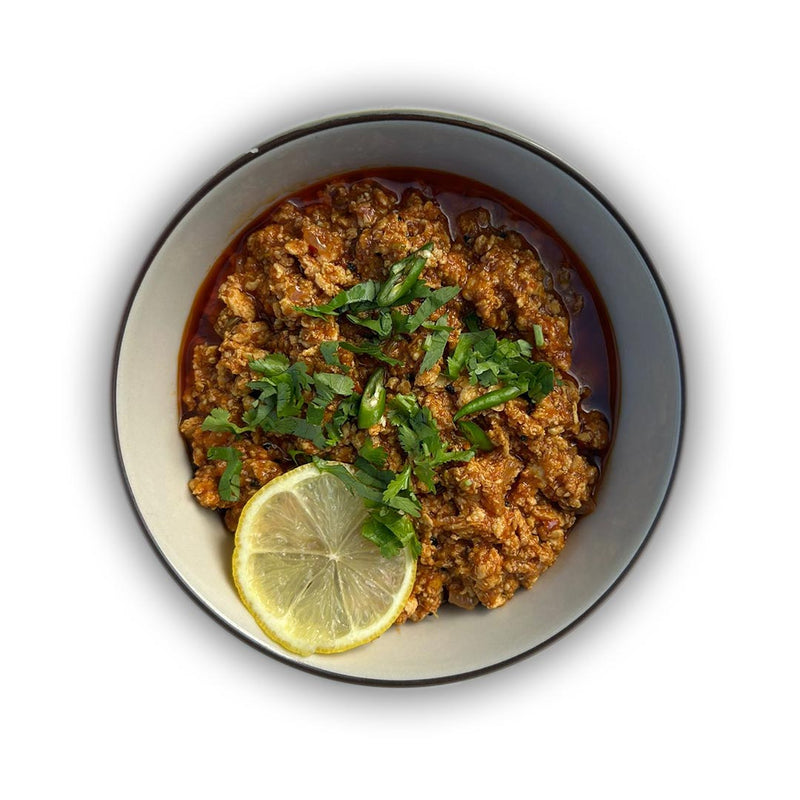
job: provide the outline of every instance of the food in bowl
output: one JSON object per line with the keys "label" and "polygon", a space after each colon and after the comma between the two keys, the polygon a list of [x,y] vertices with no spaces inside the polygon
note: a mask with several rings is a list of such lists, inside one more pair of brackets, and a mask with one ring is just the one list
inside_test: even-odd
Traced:
{"label": "food in bowl", "polygon": [[615,390],[615,352],[601,299],[571,249],[541,220],[509,198],[471,181],[430,170],[386,170],[338,176],[281,201],[246,229],[221,256],[199,293],[184,338],[181,373],[181,431],[189,447],[195,472],[188,487],[201,506],[220,512],[228,529],[235,532],[245,504],[267,483],[302,464],[311,463],[344,481],[369,507],[362,533],[389,558],[405,547],[417,558],[415,584],[395,622],[419,621],[448,604],[465,608],[503,606],[521,588],[528,589],[557,558],[579,516],[592,512],[610,442]]}

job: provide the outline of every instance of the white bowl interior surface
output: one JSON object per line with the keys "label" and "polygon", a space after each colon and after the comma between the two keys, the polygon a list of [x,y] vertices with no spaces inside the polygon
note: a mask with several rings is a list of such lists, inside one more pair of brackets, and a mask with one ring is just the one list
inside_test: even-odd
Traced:
{"label": "white bowl interior surface", "polygon": [[[172,228],[146,269],[131,304],[120,341],[115,394],[117,434],[123,469],[134,501],[147,531],[175,575],[213,614],[248,641],[283,660],[333,676],[372,682],[428,682],[464,676],[513,660],[551,639],[588,611],[622,574],[651,530],[669,487],[680,439],[682,394],[680,361],[674,332],[662,295],[642,253],[604,202],[546,153],[484,130],[439,117],[428,119],[370,118],[323,126],[266,146],[209,188]],[[521,591],[506,606],[492,611],[444,609],[438,617],[393,628],[371,645],[334,656],[295,657],[268,640],[239,601],[231,576],[232,538],[216,515],[199,507],[186,488],[192,472],[178,425],[177,373],[183,329],[197,291],[216,259],[237,233],[276,200],[319,180],[357,168],[407,166],[448,171],[478,180],[512,196],[553,225],[588,267],[608,308],[618,345],[621,397],[614,445],[594,513],[579,521],[557,563],[528,591]]]}

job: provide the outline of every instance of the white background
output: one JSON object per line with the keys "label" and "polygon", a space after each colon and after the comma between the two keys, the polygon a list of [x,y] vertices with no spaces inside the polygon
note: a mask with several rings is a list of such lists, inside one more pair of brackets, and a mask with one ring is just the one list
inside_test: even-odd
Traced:
{"label": "white background", "polygon": [[[8,797],[209,797],[275,793],[284,779],[294,795],[477,797],[507,793],[554,797],[797,797],[798,582],[797,452],[798,232],[798,44],[787,3],[518,3],[351,2],[162,3],[18,3],[3,12],[2,77],[3,314],[3,547],[2,794]],[[364,688],[308,675],[276,662],[237,640],[188,598],[158,561],[130,509],[117,469],[110,423],[110,374],[117,327],[137,271],[165,223],[204,180],[248,148],[294,125],[340,111],[395,106],[435,108],[478,116],[518,131],[561,155],[607,195],[637,232],[656,264],[674,307],[687,361],[688,413],[683,458],[666,512],[639,561],[604,604],[568,635],[528,660],[484,677],[445,686],[409,689]]]}

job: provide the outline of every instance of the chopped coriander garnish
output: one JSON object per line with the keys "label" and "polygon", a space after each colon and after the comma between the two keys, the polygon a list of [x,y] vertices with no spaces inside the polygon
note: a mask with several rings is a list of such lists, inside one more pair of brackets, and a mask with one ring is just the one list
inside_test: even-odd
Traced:
{"label": "chopped coriander garnish", "polygon": [[288,417],[278,421],[274,428],[274,432],[288,435],[293,435],[310,441],[319,449],[325,448],[327,443],[322,431],[321,425],[300,417]]}
{"label": "chopped coriander garnish", "polygon": [[318,456],[312,456],[313,461],[321,471],[333,474],[341,480],[353,494],[360,496],[366,502],[378,505],[382,502],[382,491],[356,475],[355,471],[340,463],[326,461]]}
{"label": "chopped coriander garnish", "polygon": [[516,374],[520,359],[524,360],[531,356],[532,350],[531,345],[525,340],[498,339],[492,329],[462,333],[452,355],[448,360],[447,374],[453,381],[466,369],[472,383],[478,383],[484,386],[491,386],[505,382],[508,377]]}
{"label": "chopped coriander garnish", "polygon": [[234,423],[230,420],[230,412],[222,408],[214,408],[210,413],[202,422],[201,429],[207,431],[232,433],[237,435],[254,430],[251,425],[239,426]]}
{"label": "chopped coriander garnish", "polygon": [[420,516],[420,505],[416,498],[411,490],[411,465],[407,465],[403,471],[393,476],[387,485],[383,495],[383,503],[402,513],[415,517]]}
{"label": "chopped coriander garnish", "polygon": [[[433,290],[420,278],[434,245],[428,243],[391,266],[385,282],[366,281],[341,292],[325,304],[297,309],[308,315],[322,318],[334,315],[343,315],[351,322],[372,332],[378,340],[355,344],[347,342],[323,343],[320,350],[327,364],[342,366],[334,352],[340,347],[354,353],[367,355],[395,367],[403,362],[385,354],[379,343],[395,335],[412,333],[425,323],[433,313],[460,293],[460,286],[446,286]],[[443,355],[442,334],[427,336],[429,356],[425,362],[426,370]],[[390,309],[408,304],[417,299],[422,301],[410,316]]]}
{"label": "chopped coriander garnish", "polygon": [[352,394],[354,390],[354,383],[351,377],[335,373],[325,373],[315,372],[313,375],[313,381],[317,397],[325,399],[329,402],[335,395],[348,396]]}
{"label": "chopped coriander garnish", "polygon": [[[459,293],[460,287],[446,286],[432,291],[420,277],[432,250],[432,242],[427,244],[390,266],[386,280],[382,283],[370,280],[346,289],[324,304],[308,307],[296,307],[299,311],[310,316],[325,318],[334,315],[344,315],[353,323],[369,329],[381,339],[386,339],[394,333],[409,333],[414,331],[439,308]],[[411,317],[390,311],[392,307],[404,306],[416,299],[423,300]]]}
{"label": "chopped coriander garnish", "polygon": [[[250,381],[247,386],[258,393],[252,405],[243,415],[243,425],[238,425],[231,420],[229,410],[214,408],[202,423],[202,429],[239,435],[260,429],[267,433],[292,435],[309,440],[320,449],[325,448],[331,439],[337,440],[337,432],[346,421],[353,416],[353,410],[348,404],[334,412],[330,430],[323,431],[323,421],[327,407],[337,395],[350,399],[353,395],[354,385],[351,377],[337,373],[317,373],[309,376],[306,364],[301,362],[290,363],[288,358],[280,354],[273,354],[249,362],[250,369],[264,377],[260,380]],[[306,393],[314,387],[314,397],[306,404]]]}
{"label": "chopped coriander garnish", "polygon": [[390,336],[392,332],[392,319],[390,310],[383,308],[378,310],[376,317],[361,316],[349,313],[346,315],[349,320],[355,324],[362,326],[370,330],[381,338],[386,338]]}
{"label": "chopped coriander garnish", "polygon": [[395,330],[400,333],[411,333],[418,329],[433,313],[452,299],[462,290],[456,286],[444,286],[439,289],[431,291],[429,295],[423,299],[418,308],[411,316],[397,319],[395,323]]}
{"label": "chopped coriander garnish", "polygon": [[327,407],[336,395],[347,397],[353,394],[354,386],[353,381],[350,377],[336,373],[314,373],[313,380],[316,394],[308,406],[306,413],[306,421],[317,426],[322,425]]}
{"label": "chopped coriander garnish", "polygon": [[520,387],[524,386],[529,399],[534,403],[538,403],[554,390],[555,378],[554,371],[552,365],[546,362],[527,362],[518,365],[518,371],[516,383]]}
{"label": "chopped coriander garnish", "polygon": [[454,416],[454,422],[466,415],[498,406],[520,395],[527,394],[531,402],[536,403],[540,401],[552,391],[555,378],[553,368],[548,362],[531,362],[532,346],[525,340],[498,339],[492,329],[470,331],[462,334],[447,364],[447,374],[454,381],[465,369],[471,382],[486,387],[499,387],[477,397],[458,410]]}
{"label": "chopped coriander garnish", "polygon": [[370,280],[351,287],[339,293],[327,303],[309,307],[294,307],[299,311],[309,316],[325,318],[331,315],[344,313],[348,311],[358,310],[363,307],[375,307],[374,301],[380,286],[378,282]]}
{"label": "chopped coriander garnish", "polygon": [[382,447],[373,445],[371,441],[367,439],[359,450],[359,456],[363,458],[368,462],[373,465],[380,468],[384,467],[388,457],[386,450]]}
{"label": "chopped coriander garnish", "polygon": [[351,468],[339,463],[326,461],[316,456],[312,456],[314,462],[321,471],[328,472],[342,480],[350,491],[363,499],[369,514],[362,527],[362,535],[379,546],[384,556],[391,557],[401,550],[403,546],[408,546],[414,555],[418,556],[421,550],[410,516],[420,516],[420,503],[412,491],[406,470],[399,474],[383,469],[387,454],[384,450],[368,441],[359,449],[359,455]]}
{"label": "chopped coriander garnish", "polygon": [[[254,393],[239,425],[227,409],[214,408],[202,423],[203,429],[237,436],[259,430],[269,434],[291,435],[308,440],[321,452],[343,441],[343,428],[351,423],[365,430],[380,422],[387,406],[386,367],[374,369],[361,395],[355,392],[355,384],[338,355],[339,348],[390,366],[400,366],[404,362],[385,353],[382,345],[423,328],[427,329],[418,373],[425,373],[444,358],[452,328],[447,313],[432,321],[430,317],[460,293],[460,286],[446,286],[433,290],[420,278],[432,250],[431,242],[392,265],[384,282],[368,280],[340,292],[325,304],[297,309],[312,317],[342,316],[365,330],[366,340],[358,343],[336,340],[319,343],[319,351],[324,363],[341,371],[309,373],[306,363],[292,363],[284,353],[269,354],[248,363],[257,378],[247,384]],[[388,403],[388,419],[407,458],[398,473],[387,468],[388,452],[367,438],[350,467],[297,449],[288,450],[293,460],[310,459],[321,470],[340,478],[351,492],[362,498],[369,513],[361,532],[388,557],[407,547],[417,556],[421,550],[412,519],[421,515],[421,504],[413,488],[419,484],[435,494],[437,468],[450,462],[469,462],[477,450],[490,451],[495,446],[481,426],[462,417],[490,408],[524,394],[535,404],[553,390],[555,377],[551,364],[531,361],[532,345],[524,339],[499,339],[493,330],[482,329],[475,313],[464,318],[465,327],[442,370],[453,381],[465,372],[470,382],[489,389],[458,409],[452,419],[471,446],[468,450],[453,449],[443,440],[431,411],[409,394],[396,394]],[[208,455],[228,462],[218,484],[221,499],[231,502],[238,500],[242,455],[233,447],[209,448]],[[544,345],[541,326],[532,326],[535,347]],[[407,314],[407,305],[419,301]]]}
{"label": "chopped coriander garnish", "polygon": [[448,326],[448,319],[446,314],[434,324],[428,323],[423,323],[424,327],[428,328],[430,332],[426,337],[423,346],[426,352],[419,368],[419,373],[424,373],[433,367],[443,356],[452,328]]}
{"label": "chopped coriander garnish", "polygon": [[342,437],[342,428],[348,422],[357,418],[361,397],[359,394],[355,393],[342,399],[335,410],[329,423],[325,424],[324,428],[326,436],[326,445],[332,446],[338,443]]}
{"label": "chopped coriander garnish", "polygon": [[365,342],[358,344],[343,341],[339,343],[339,347],[354,353],[368,355],[377,360],[394,366],[402,364],[402,360],[391,357],[385,354],[377,343],[373,342]]}
{"label": "chopped coriander garnish", "polygon": [[210,447],[207,452],[207,457],[216,460],[222,460],[226,462],[226,466],[219,480],[218,489],[220,497],[224,502],[237,502],[240,496],[240,480],[242,464],[240,451],[233,447]]}
{"label": "chopped coriander garnish", "polygon": [[391,528],[385,524],[375,515],[369,514],[362,526],[361,534],[368,540],[378,546],[382,555],[387,558],[391,558],[401,551],[404,544]]}
{"label": "chopped coriander garnish", "polygon": [[310,316],[325,318],[333,314],[353,313],[378,309],[405,304],[414,293],[418,283],[419,276],[424,268],[433,245],[428,243],[391,266],[386,280],[382,283],[372,280],[362,282],[340,292],[325,304],[307,307],[294,307],[299,311]]}
{"label": "chopped coriander garnish", "polygon": [[403,546],[408,547],[414,557],[418,557],[421,552],[421,547],[412,522],[410,518],[386,506],[380,506],[371,510],[369,516],[362,529],[362,535],[379,545],[384,556],[391,557],[401,550]]}
{"label": "chopped coriander garnish", "polygon": [[337,367],[344,372],[349,371],[349,368],[341,362],[338,355],[339,343],[338,341],[325,341],[319,344],[320,353],[327,365]]}
{"label": "chopped coriander garnish", "polygon": [[457,451],[449,450],[442,440],[437,426],[428,407],[419,405],[413,395],[396,395],[390,403],[389,421],[395,426],[400,444],[411,460],[413,473],[429,491],[435,492],[434,471],[436,467],[451,461],[469,461],[474,455],[474,450]]}
{"label": "chopped coriander garnish", "polygon": [[496,342],[496,336],[492,330],[462,332],[451,356],[447,359],[447,375],[452,380],[456,380],[465,367],[468,359],[474,353],[483,353],[487,355],[495,350]]}
{"label": "chopped coriander garnish", "polygon": [[256,372],[264,375],[270,378],[280,374],[288,369],[290,365],[289,358],[283,354],[268,354],[262,358],[251,360],[249,364],[250,369]]}

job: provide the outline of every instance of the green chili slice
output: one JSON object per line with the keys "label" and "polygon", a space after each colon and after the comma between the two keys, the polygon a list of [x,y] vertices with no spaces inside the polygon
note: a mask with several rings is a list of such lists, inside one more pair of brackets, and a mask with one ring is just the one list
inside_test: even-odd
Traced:
{"label": "green chili slice", "polygon": [[527,386],[521,388],[517,386],[510,385],[493,390],[477,397],[460,408],[453,417],[453,421],[457,421],[463,417],[470,414],[486,410],[502,404],[521,395],[527,390]]}
{"label": "green chili slice", "polygon": [[405,258],[393,265],[390,269],[389,276],[380,289],[375,299],[376,304],[381,307],[387,307],[392,305],[400,298],[404,297],[415,285],[427,262],[427,257],[432,248],[432,243],[428,243]]}
{"label": "green chili slice", "polygon": [[384,369],[379,367],[370,377],[364,389],[359,407],[357,422],[359,428],[366,429],[380,422],[385,410],[386,400],[386,391],[384,383]]}
{"label": "green chili slice", "polygon": [[474,422],[463,420],[458,423],[462,433],[472,446],[480,450],[488,452],[494,449],[494,444],[484,430]]}

